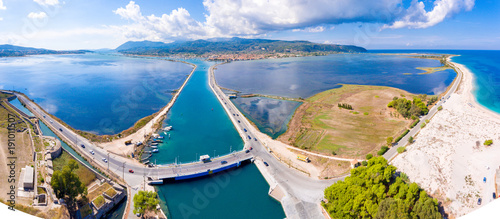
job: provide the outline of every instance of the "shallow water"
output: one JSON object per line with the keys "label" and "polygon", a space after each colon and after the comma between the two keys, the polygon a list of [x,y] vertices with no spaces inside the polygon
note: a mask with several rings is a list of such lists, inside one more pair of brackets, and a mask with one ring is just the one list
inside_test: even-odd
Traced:
{"label": "shallow water", "polygon": [[240,98],[232,99],[233,103],[240,109],[240,111],[256,125],[260,131],[275,139],[286,131],[288,122],[290,121],[294,112],[301,104],[301,102],[274,99],[263,97],[252,97],[250,98]]}
{"label": "shallow water", "polygon": [[[410,58],[399,56],[364,54],[337,54],[335,55],[276,59],[245,61],[239,61],[219,66],[215,74],[218,83],[223,87],[234,89],[247,93],[254,93],[290,97],[301,97],[306,98],[323,91],[338,87],[338,83],[347,84],[376,85],[396,87],[414,93],[435,94],[443,92],[456,76],[455,71],[449,70],[423,75],[416,74],[424,72],[415,67],[436,67],[441,65],[439,61],[435,60]],[[404,73],[414,73],[411,75],[404,75]]]}
{"label": "shallow water", "polygon": [[7,89],[13,89],[23,92],[50,113],[58,117],[74,128],[101,134],[114,134],[131,127],[137,120],[156,112],[166,105],[171,98],[171,91],[180,87],[191,70],[192,66],[182,63],[155,59],[133,58],[116,55],[85,54],[81,55],[48,55],[21,57],[0,58],[0,88]]}

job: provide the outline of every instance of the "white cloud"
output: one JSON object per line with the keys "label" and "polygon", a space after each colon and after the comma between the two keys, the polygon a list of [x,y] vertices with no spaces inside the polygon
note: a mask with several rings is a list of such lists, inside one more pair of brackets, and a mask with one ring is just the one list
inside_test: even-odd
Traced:
{"label": "white cloud", "polygon": [[39,5],[46,6],[54,6],[59,4],[59,1],[57,0],[35,0],[33,1],[39,4]]}
{"label": "white cloud", "polygon": [[441,22],[446,18],[458,13],[462,11],[462,10],[469,11],[474,7],[475,0],[436,0],[434,3],[434,8],[430,11],[426,11],[424,3],[413,0],[410,7],[406,11],[405,15],[391,24],[387,24],[382,28],[402,28],[406,27],[411,28],[425,28],[433,26]]}
{"label": "white cloud", "polygon": [[150,15],[143,15],[139,6],[132,0],[125,7],[121,7],[112,12],[131,22],[126,25],[112,27],[121,31],[127,39],[167,41],[178,38],[199,39],[217,37],[228,37],[233,36],[254,37],[276,31],[289,30],[315,33],[325,31],[327,27],[335,24],[360,22],[365,23],[376,23],[384,25],[383,28],[424,28],[432,26],[463,10],[472,10],[475,0],[435,0],[433,10],[426,12],[424,3],[414,0],[409,8],[403,8],[401,0],[339,0],[335,1],[327,0],[308,1],[301,0],[204,0],[203,4],[207,12],[204,21],[198,21],[192,18],[188,11],[182,7],[160,16]]}
{"label": "white cloud", "polygon": [[45,12],[41,12],[35,13],[37,12],[32,12],[28,14],[27,17],[31,19],[37,19],[41,20],[42,19],[47,18],[47,14]]}
{"label": "white cloud", "polygon": [[0,0],[0,10],[6,10],[6,8],[3,3],[3,0]]}
{"label": "white cloud", "polygon": [[[0,0],[0,10],[6,10],[6,8],[3,4],[3,0]],[[4,20],[2,19],[4,18],[0,17],[0,21]]]}
{"label": "white cloud", "polygon": [[[326,28],[322,26],[319,26],[315,27],[310,27],[303,29],[293,29],[292,32],[309,32],[313,33],[322,32],[325,30],[326,30]],[[331,29],[333,29],[332,27]]]}

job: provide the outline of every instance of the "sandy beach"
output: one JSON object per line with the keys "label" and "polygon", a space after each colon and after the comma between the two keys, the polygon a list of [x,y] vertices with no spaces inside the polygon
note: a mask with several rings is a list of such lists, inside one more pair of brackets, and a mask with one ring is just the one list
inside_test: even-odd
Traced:
{"label": "sandy beach", "polygon": [[[407,151],[397,156],[392,162],[401,171],[406,173],[412,182],[416,182],[430,194],[442,202],[446,212],[451,219],[462,216],[480,207],[485,205],[493,200],[492,194],[495,190],[495,170],[500,167],[500,160],[498,156],[500,152],[500,115],[478,104],[472,93],[474,88],[473,82],[474,76],[465,66],[455,63],[451,63],[459,73],[463,75],[458,89],[443,105],[443,110],[437,113],[415,138],[415,142],[407,147]],[[492,139],[494,143],[490,146],[482,145],[486,139]],[[482,204],[478,205],[478,198],[482,198]],[[482,181],[486,176],[486,182]]]}

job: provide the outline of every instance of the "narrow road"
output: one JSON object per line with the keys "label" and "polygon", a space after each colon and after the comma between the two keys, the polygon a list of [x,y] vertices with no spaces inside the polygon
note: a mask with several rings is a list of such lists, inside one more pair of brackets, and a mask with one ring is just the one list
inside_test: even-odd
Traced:
{"label": "narrow road", "polygon": [[438,107],[442,105],[450,96],[452,94],[456,91],[462,79],[463,74],[460,69],[455,67],[454,63],[449,60],[446,62],[453,67],[457,73],[457,76],[454,81],[452,85],[446,94],[430,109],[427,115],[422,117],[419,122],[414,128],[410,130],[408,134],[404,137],[386,152],[383,157],[390,161],[398,154],[397,148],[404,147],[408,144],[408,140],[410,136],[415,138],[416,134],[421,130],[421,126],[426,120],[430,120],[438,111]]}
{"label": "narrow road", "polygon": [[[209,85],[223,106],[233,123],[245,142],[245,149],[254,149],[250,152],[257,158],[269,163],[265,170],[260,171],[268,171],[274,179],[273,181],[283,189],[287,195],[281,201],[283,207],[287,218],[324,218],[319,205],[324,196],[324,189],[339,180],[343,180],[345,177],[327,180],[322,180],[314,179],[294,169],[289,167],[275,158],[260,141],[256,138],[254,133],[258,132],[242,114],[217,85],[214,76],[214,69],[217,65],[209,67]],[[274,186],[272,182],[268,182],[272,188]]]}

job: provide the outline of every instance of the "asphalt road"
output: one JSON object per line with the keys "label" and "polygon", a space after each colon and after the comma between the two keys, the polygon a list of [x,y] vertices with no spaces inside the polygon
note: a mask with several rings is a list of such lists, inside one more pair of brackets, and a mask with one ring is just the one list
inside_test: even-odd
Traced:
{"label": "asphalt road", "polygon": [[[289,167],[275,158],[259,140],[255,138],[253,131],[257,131],[240,112],[216,84],[213,72],[214,65],[209,69],[209,84],[228,114],[233,123],[245,142],[245,148],[254,148],[251,152],[258,159],[266,162],[270,165],[265,167],[270,174],[274,179],[275,183],[285,190],[289,196],[284,198],[282,202],[287,218],[323,218],[319,204],[324,196],[324,189],[339,180],[345,179],[343,177],[334,179],[324,180],[314,179],[294,169]],[[272,182],[268,182],[272,185]]]}
{"label": "asphalt road", "polygon": [[[457,76],[448,92],[444,95],[442,99],[438,100],[435,106],[430,109],[427,115],[420,118],[420,122],[413,128],[409,132],[409,133],[398,142],[389,149],[383,156],[385,158],[390,162],[398,153],[397,148],[401,147],[405,147],[408,143],[408,139],[411,137],[415,138],[415,135],[421,130],[421,126],[426,120],[430,120],[438,111],[438,107],[442,105],[450,96],[452,94],[456,91],[460,82],[462,78],[462,72],[457,68],[455,68],[457,72]],[[448,63],[454,67],[453,63],[448,62]]]}

